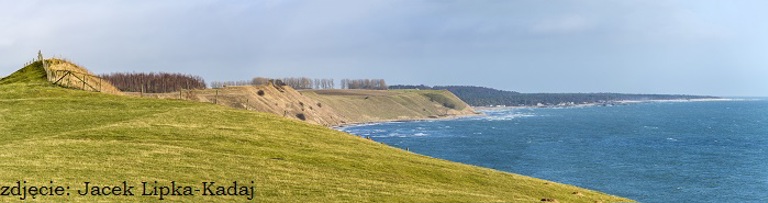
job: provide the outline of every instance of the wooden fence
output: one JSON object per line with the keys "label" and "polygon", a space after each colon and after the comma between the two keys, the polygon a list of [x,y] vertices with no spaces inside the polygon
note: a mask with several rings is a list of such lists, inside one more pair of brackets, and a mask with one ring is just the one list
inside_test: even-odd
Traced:
{"label": "wooden fence", "polygon": [[45,71],[49,73],[49,80],[55,84],[60,86],[84,90],[89,91],[102,92],[102,85],[105,81],[98,77],[88,74],[80,73],[68,70],[52,70],[48,69]]}

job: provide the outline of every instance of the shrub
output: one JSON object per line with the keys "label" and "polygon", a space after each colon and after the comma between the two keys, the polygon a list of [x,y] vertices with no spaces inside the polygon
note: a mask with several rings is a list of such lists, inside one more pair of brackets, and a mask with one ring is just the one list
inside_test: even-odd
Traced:
{"label": "shrub", "polygon": [[442,94],[436,93],[425,93],[424,96],[428,98],[431,102],[436,102],[441,104],[445,107],[453,109],[457,109],[457,105],[454,101]]}

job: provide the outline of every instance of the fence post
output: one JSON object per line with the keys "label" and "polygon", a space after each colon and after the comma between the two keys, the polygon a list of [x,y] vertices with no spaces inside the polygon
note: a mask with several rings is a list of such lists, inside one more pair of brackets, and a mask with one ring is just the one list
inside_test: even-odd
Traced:
{"label": "fence post", "polygon": [[38,59],[42,64],[43,67],[46,72],[47,76],[47,78],[49,81],[52,80],[51,73],[49,69],[48,65],[45,61],[41,51],[40,49],[38,52]]}
{"label": "fence post", "polygon": [[215,92],[214,104],[217,104],[218,93],[218,89],[216,89]]}

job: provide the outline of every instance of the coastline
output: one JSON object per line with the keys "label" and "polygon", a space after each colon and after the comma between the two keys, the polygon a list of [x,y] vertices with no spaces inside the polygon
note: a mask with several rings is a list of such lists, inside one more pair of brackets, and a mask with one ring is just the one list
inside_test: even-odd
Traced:
{"label": "coastline", "polygon": [[396,119],[392,119],[367,122],[354,122],[329,126],[330,129],[341,130],[348,127],[370,125],[380,124],[385,123],[406,122],[433,121],[448,120],[470,117],[487,116],[484,112],[489,111],[516,109],[541,108],[573,108],[594,107],[598,107],[635,104],[648,103],[680,102],[706,102],[729,101],[742,101],[750,99],[730,98],[708,98],[704,99],[684,99],[662,100],[621,100],[602,102],[598,102],[578,104],[539,105],[515,106],[472,106],[471,108],[475,110],[476,114],[454,115],[450,115],[432,118]]}
{"label": "coastline", "polygon": [[485,116],[485,114],[481,112],[476,112],[475,114],[453,115],[449,115],[432,118],[429,117],[425,118],[403,119],[396,119],[386,120],[367,122],[354,122],[337,125],[329,126],[329,128],[336,130],[342,131],[341,129],[349,127],[380,124],[385,123],[408,122],[431,121],[451,120],[456,119],[468,117]]}
{"label": "coastline", "polygon": [[659,100],[622,100],[599,102],[584,103],[578,104],[569,103],[567,104],[563,103],[555,105],[536,105],[514,106],[473,106],[472,108],[478,111],[490,111],[508,109],[514,109],[537,108],[570,108],[593,107],[604,106],[627,105],[631,104],[652,103],[679,102],[705,102],[728,101],[743,101],[749,99],[727,98],[706,98],[702,99],[681,99]]}

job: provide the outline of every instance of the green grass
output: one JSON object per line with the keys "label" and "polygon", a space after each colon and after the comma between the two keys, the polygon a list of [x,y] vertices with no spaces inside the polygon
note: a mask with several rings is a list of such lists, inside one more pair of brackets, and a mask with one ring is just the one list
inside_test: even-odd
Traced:
{"label": "green grass", "polygon": [[46,75],[45,71],[42,67],[42,62],[36,62],[19,70],[13,74],[9,76],[0,79],[0,85],[10,84],[23,85],[44,85],[48,84]]}
{"label": "green grass", "polygon": [[[255,182],[256,202],[539,202],[541,198],[554,198],[561,202],[613,202],[629,200],[575,187],[489,169],[436,159],[408,152],[341,132],[268,114],[234,109],[205,103],[127,97],[61,88],[47,83],[40,67],[33,64],[0,81],[0,137],[4,141],[0,145],[0,185],[9,185],[18,180],[24,180],[34,185],[48,185],[49,180],[59,185],[71,186],[72,196],[54,196],[36,197],[41,202],[140,202],[157,201],[158,196],[110,196],[104,197],[82,196],[74,194],[83,182],[119,185],[123,180],[140,187],[140,181],[159,181],[167,184],[171,181],[200,188],[203,181],[230,182]],[[222,197],[201,196],[172,196],[164,200],[174,202],[245,202],[245,197],[226,196]],[[18,197],[0,196],[0,201],[18,201]]]}

